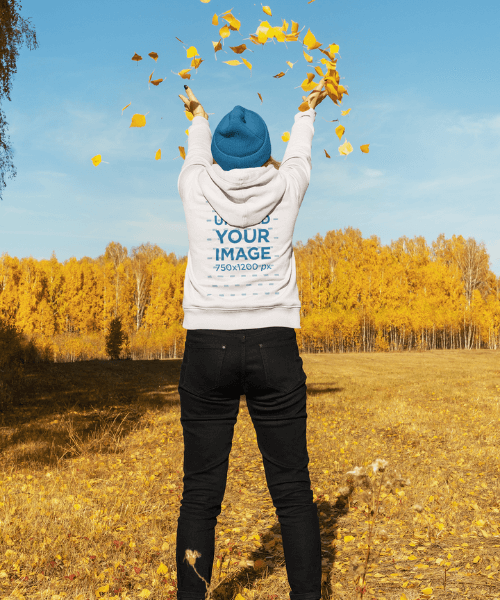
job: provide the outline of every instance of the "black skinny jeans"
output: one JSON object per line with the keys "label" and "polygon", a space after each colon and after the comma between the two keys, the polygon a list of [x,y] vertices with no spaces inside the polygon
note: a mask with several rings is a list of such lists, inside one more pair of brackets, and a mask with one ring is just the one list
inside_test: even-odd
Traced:
{"label": "black skinny jeans", "polygon": [[313,501],[308,465],[309,461],[306,438],[306,421],[307,377],[302,367],[294,328],[268,327],[257,329],[231,330],[188,330],[178,389],[180,397],[184,445],[184,486],[178,522],[176,551],[178,600],[204,600],[206,585],[196,574],[185,557],[186,549],[200,552],[195,564],[196,569],[210,585],[215,548],[215,529],[225,491],[234,428],[239,410],[240,395],[246,395],[247,406],[256,432],[258,446],[262,455],[267,483],[280,524],[291,600],[319,600],[321,596],[321,542],[317,506]]}

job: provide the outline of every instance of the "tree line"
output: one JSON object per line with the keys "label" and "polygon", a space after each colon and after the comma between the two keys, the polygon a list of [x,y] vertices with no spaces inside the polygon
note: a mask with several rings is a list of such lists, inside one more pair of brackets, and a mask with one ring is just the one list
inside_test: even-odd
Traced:
{"label": "tree line", "polygon": [[[296,330],[300,352],[361,352],[469,348],[500,349],[500,279],[490,270],[489,257],[483,243],[457,236],[446,240],[443,233],[429,247],[423,237],[401,238],[383,247],[376,235],[364,240],[359,230],[350,227],[333,231],[293,246],[301,307],[301,329]],[[187,256],[178,257],[149,242],[128,250],[119,243],[111,242],[99,258],[86,257],[59,262],[54,254],[47,260],[11,257],[6,253],[0,256],[0,319],[5,326],[13,327],[40,349],[40,355],[59,361],[68,361],[107,358],[106,341],[113,320],[120,325],[124,340],[122,356],[135,359],[174,358],[182,356],[186,335],[183,325],[182,299]]]}

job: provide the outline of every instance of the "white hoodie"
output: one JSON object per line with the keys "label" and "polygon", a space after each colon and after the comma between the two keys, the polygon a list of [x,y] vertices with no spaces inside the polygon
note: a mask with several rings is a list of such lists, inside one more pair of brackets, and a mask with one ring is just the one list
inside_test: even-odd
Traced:
{"label": "white hoodie", "polygon": [[248,329],[276,326],[300,329],[300,302],[296,279],[296,267],[292,244],[293,233],[297,216],[310,180],[312,139],[314,134],[315,109],[296,114],[289,141],[279,171],[272,166],[240,169],[225,171],[218,165],[214,165],[211,150],[212,134],[207,120],[200,116],[194,117],[189,129],[188,150],[178,181],[178,188],[185,210],[189,241],[188,261],[185,275],[183,304],[185,329],[221,329],[225,330]]}

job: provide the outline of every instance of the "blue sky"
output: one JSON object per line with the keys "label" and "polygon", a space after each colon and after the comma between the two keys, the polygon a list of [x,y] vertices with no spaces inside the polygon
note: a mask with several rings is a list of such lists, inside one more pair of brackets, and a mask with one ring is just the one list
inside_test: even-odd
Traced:
{"label": "blue sky", "polygon": [[[396,0],[333,2],[329,0],[302,1],[268,0],[274,16],[266,17],[260,3],[187,0],[180,2],[151,0],[147,2],[88,0],[81,2],[23,0],[22,16],[32,18],[40,48],[20,51],[10,102],[3,100],[18,177],[8,180],[0,207],[0,252],[20,257],[49,258],[53,250],[59,260],[101,255],[111,240],[130,248],[150,241],[179,256],[188,254],[188,238],[183,207],[177,191],[177,179],[182,163],[177,146],[187,146],[187,122],[179,97],[185,81],[173,73],[190,66],[185,49],[194,44],[204,61],[189,83],[209,114],[212,132],[222,117],[238,104],[259,113],[269,126],[273,156],[280,161],[286,147],[280,136],[290,130],[303,92],[298,87],[310,69],[299,42],[256,46],[246,39],[248,50],[242,55],[254,65],[251,72],[244,66],[232,67],[222,62],[237,57],[228,47],[238,45],[267,18],[273,26],[294,19],[326,46],[335,42],[340,48],[337,69],[348,93],[339,107],[327,99],[318,107],[313,144],[311,181],[295,226],[294,243],[349,226],[358,228],[365,238],[375,234],[384,245],[403,236],[423,235],[429,245],[439,234],[471,236],[487,246],[493,272],[500,276],[500,131],[498,34],[500,7],[496,1],[403,2]],[[218,28],[211,25],[212,14],[231,10],[242,23],[240,32],[232,32],[215,61],[212,42],[218,40]],[[133,113],[147,114],[144,128],[129,128]],[[346,138],[355,150],[345,158],[336,149]],[[336,119],[347,129],[341,142],[335,134]],[[288,69],[285,60],[298,61],[280,80],[271,76]],[[94,167],[90,159],[98,153],[107,163]],[[157,88],[147,82],[154,68],[153,79],[165,78]],[[370,143],[370,154],[363,154],[358,146]],[[144,58],[139,64],[130,60],[135,52]],[[159,55],[157,63],[147,55],[154,51]],[[159,147],[162,151],[161,161],[153,159]],[[314,66],[323,55],[316,49]],[[349,116],[339,113],[351,107]]]}

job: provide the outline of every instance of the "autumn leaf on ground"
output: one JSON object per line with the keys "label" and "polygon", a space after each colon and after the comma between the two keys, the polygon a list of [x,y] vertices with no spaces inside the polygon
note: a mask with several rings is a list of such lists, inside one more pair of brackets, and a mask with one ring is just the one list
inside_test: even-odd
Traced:
{"label": "autumn leaf on ground", "polygon": [[360,146],[360,150],[365,153],[369,153],[369,144],[365,144]]}
{"label": "autumn leaf on ground", "polygon": [[101,162],[101,156],[100,154],[95,156],[91,159],[94,166],[98,166]]}
{"label": "autumn leaf on ground", "polygon": [[185,148],[181,146],[177,147],[179,148],[180,155],[185,161]]}
{"label": "autumn leaf on ground", "polygon": [[276,78],[280,78],[284,76],[285,74],[285,72],[281,72],[276,75],[272,77]]}
{"label": "autumn leaf on ground", "polygon": [[224,39],[230,36],[230,31],[228,25],[224,25],[219,31],[221,38],[225,38]]}
{"label": "autumn leaf on ground", "polygon": [[324,150],[325,154],[327,158],[331,158],[331,157],[325,149]]}
{"label": "autumn leaf on ground", "polygon": [[341,111],[341,115],[344,116],[348,114],[349,114],[349,113],[352,109],[350,108],[344,111]]}
{"label": "autumn leaf on ground", "polygon": [[263,100],[262,97],[260,93],[258,93],[259,98],[260,98],[262,104]]}
{"label": "autumn leaf on ground", "polygon": [[159,55],[155,52],[151,52],[147,55],[149,56],[157,62],[158,56]]}
{"label": "autumn leaf on ground", "polygon": [[244,58],[242,56],[242,60],[245,65],[251,70],[252,68],[252,64]]}
{"label": "autumn leaf on ground", "polygon": [[290,138],[290,132],[284,132],[281,138],[284,142],[288,142]]}
{"label": "autumn leaf on ground", "polygon": [[230,47],[231,50],[237,54],[240,54],[244,52],[247,48],[245,44],[244,43],[242,44],[234,47]]}
{"label": "autumn leaf on ground", "polygon": [[217,14],[214,14],[213,18],[212,19],[212,24],[216,26],[217,24],[218,26],[218,18]]}
{"label": "autumn leaf on ground", "polygon": [[339,124],[336,128],[335,131],[340,140],[343,135],[345,131],[345,127]]}
{"label": "autumn leaf on ground", "polygon": [[146,123],[146,120],[145,115],[138,114],[134,114],[132,118],[131,125],[128,127],[144,127]]}
{"label": "autumn leaf on ground", "polygon": [[234,66],[242,64],[239,60],[230,60],[228,61],[223,61],[223,62],[232,66]]}
{"label": "autumn leaf on ground", "polygon": [[303,52],[304,56],[307,62],[311,63],[313,61],[313,57],[309,55],[304,51]]}
{"label": "autumn leaf on ground", "polygon": [[196,47],[192,46],[187,49],[187,58],[192,58],[198,55],[198,51],[197,51]]}
{"label": "autumn leaf on ground", "polygon": [[353,150],[352,146],[347,140],[338,148],[341,155],[346,155],[352,152]]}
{"label": "autumn leaf on ground", "polygon": [[155,160],[157,160],[161,159],[161,149],[158,149],[158,150],[155,155]]}
{"label": "autumn leaf on ground", "polygon": [[135,53],[131,60],[137,61],[138,63],[138,61],[142,60],[142,57],[136,53]]}
{"label": "autumn leaf on ground", "polygon": [[122,109],[122,115],[123,113],[123,112],[127,107],[131,105],[131,103],[130,103],[123,108]]}
{"label": "autumn leaf on ground", "polygon": [[317,41],[315,37],[310,30],[309,28],[308,31],[304,38],[303,43],[307,46],[308,50],[312,50],[320,47],[322,44]]}
{"label": "autumn leaf on ground", "polygon": [[271,10],[269,6],[263,6],[263,12],[268,15],[271,16],[272,16],[272,14]]}

